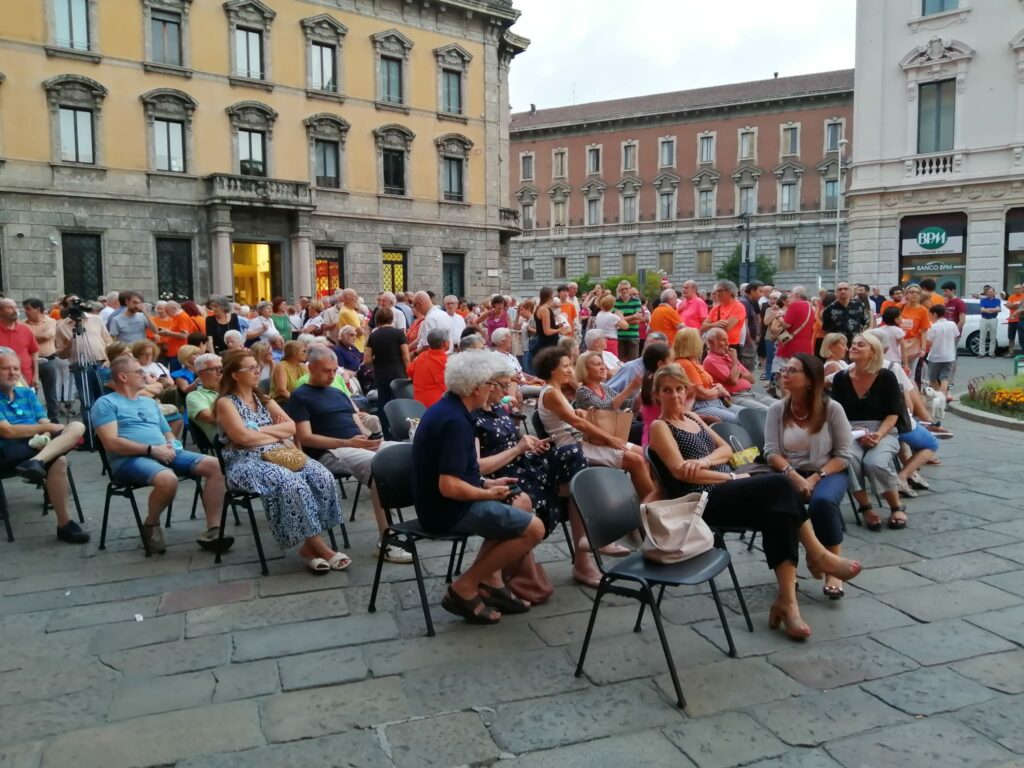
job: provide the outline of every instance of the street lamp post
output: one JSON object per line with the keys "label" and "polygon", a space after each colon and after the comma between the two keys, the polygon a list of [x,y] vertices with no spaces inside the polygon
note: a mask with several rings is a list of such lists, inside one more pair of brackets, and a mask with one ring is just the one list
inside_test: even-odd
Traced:
{"label": "street lamp post", "polygon": [[741,284],[751,282],[756,276],[756,265],[750,260],[750,213],[745,211],[739,214],[738,217],[743,223],[737,228],[745,230],[745,245],[743,255],[739,267],[739,281]]}
{"label": "street lamp post", "polygon": [[843,164],[843,150],[848,142],[845,138],[840,138],[838,142],[837,151],[837,189],[836,212],[835,252],[834,265],[834,282],[833,289],[837,286],[840,279],[840,240],[841,218],[843,199],[843,188],[842,184]]}

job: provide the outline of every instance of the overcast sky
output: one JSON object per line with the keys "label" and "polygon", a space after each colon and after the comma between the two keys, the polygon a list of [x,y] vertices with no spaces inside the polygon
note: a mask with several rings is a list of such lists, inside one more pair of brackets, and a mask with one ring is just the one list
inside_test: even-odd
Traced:
{"label": "overcast sky", "polygon": [[855,0],[655,0],[513,0],[522,15],[512,30],[532,40],[528,50],[513,60],[510,76],[510,95],[513,112],[528,110],[531,103],[543,108],[768,78],[776,72],[784,76],[847,68],[854,66]]}

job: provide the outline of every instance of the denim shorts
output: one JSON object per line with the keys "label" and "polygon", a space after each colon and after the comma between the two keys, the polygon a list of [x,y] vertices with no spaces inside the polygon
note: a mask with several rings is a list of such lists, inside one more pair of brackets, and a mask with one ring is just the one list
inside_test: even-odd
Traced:
{"label": "denim shorts", "polygon": [[915,453],[922,450],[928,450],[937,451],[939,447],[938,439],[924,426],[918,423],[915,428],[909,432],[898,434],[899,441],[904,443]]}
{"label": "denim shorts", "polygon": [[455,534],[478,535],[485,539],[503,540],[517,538],[523,533],[533,518],[533,514],[494,500],[474,501],[467,511],[449,532]]}
{"label": "denim shorts", "polygon": [[130,456],[119,461],[113,469],[114,479],[138,485],[148,485],[152,483],[153,479],[159,472],[169,469],[179,476],[191,475],[198,463],[207,457],[201,454],[183,450],[179,450],[170,464],[164,464],[149,456]]}
{"label": "denim shorts", "polygon": [[945,381],[950,381],[952,378],[954,362],[937,362],[935,363],[928,363],[928,378],[932,381],[940,382]]}

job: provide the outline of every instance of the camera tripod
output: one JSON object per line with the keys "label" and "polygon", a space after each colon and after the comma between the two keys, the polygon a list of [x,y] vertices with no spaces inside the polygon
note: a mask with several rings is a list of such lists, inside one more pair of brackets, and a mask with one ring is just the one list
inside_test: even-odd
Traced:
{"label": "camera tripod", "polygon": [[81,418],[86,428],[85,437],[85,448],[90,451],[95,450],[95,436],[91,421],[91,407],[102,394],[102,386],[99,378],[97,357],[84,327],[84,314],[73,315],[69,313],[73,326],[71,343],[73,347],[70,367],[70,371],[79,396]]}

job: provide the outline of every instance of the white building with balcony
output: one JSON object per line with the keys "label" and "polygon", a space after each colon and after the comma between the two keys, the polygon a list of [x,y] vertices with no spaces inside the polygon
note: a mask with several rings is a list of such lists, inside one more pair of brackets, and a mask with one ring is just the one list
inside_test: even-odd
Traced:
{"label": "white building with balcony", "polygon": [[858,0],[855,80],[854,133],[850,187],[848,191],[849,256],[846,270],[851,280],[884,286],[932,277],[941,282],[952,280],[966,293],[976,292],[986,283],[1003,288],[1024,281],[1024,3],[1020,0]]}

